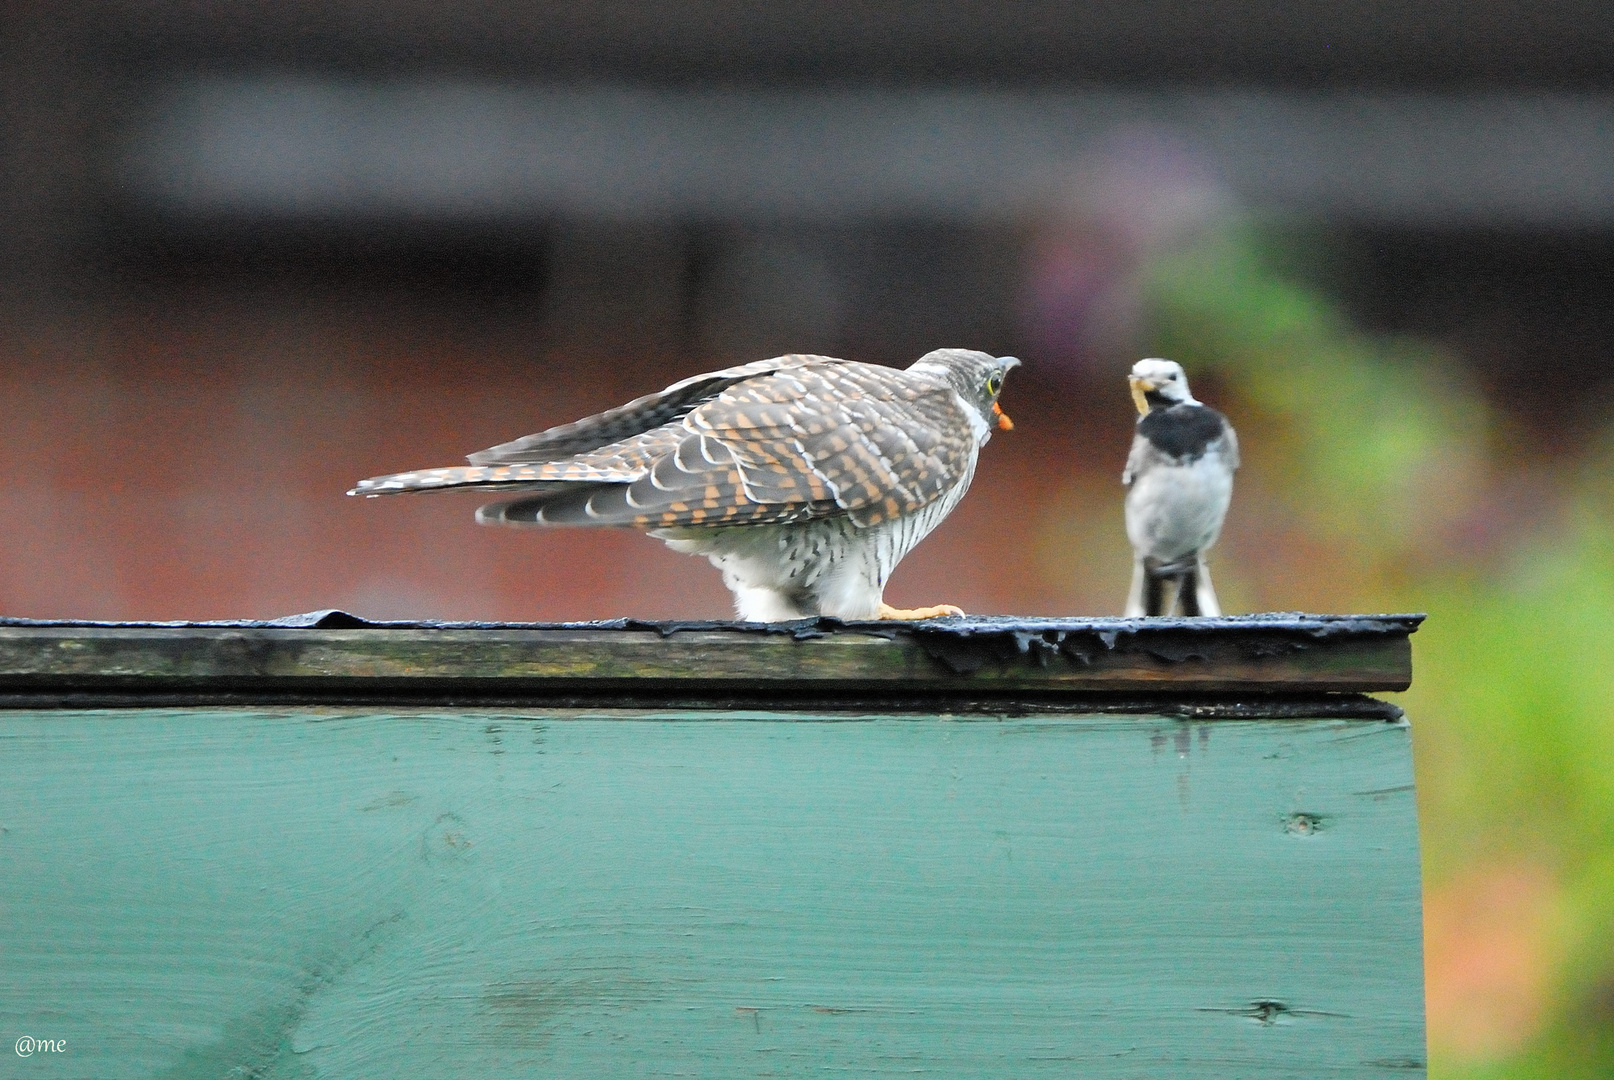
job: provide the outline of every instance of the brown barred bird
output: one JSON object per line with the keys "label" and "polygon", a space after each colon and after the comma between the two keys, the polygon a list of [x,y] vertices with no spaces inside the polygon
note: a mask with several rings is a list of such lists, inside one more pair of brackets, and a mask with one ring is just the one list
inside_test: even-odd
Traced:
{"label": "brown barred bird", "polygon": [[905,611],[883,604],[883,588],[898,562],[951,512],[969,488],[980,450],[995,428],[1013,427],[997,404],[1006,373],[1020,361],[960,348],[931,351],[905,370],[814,355],[789,355],[695,376],[619,407],[470,455],[471,466],[440,468],[364,479],[348,494],[370,496],[451,489],[508,490],[515,496],[478,509],[481,523],[523,526],[619,526],[643,530],[683,553],[704,555],[721,571],[742,620],[768,622],[823,615],[849,620],[916,619],[963,614],[950,604]]}

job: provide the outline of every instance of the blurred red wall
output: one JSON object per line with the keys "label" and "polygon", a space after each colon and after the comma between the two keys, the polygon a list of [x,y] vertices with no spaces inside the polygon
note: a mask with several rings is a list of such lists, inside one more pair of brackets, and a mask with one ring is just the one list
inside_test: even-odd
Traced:
{"label": "blurred red wall", "polygon": [[[458,462],[471,451],[596,411],[728,360],[546,343],[543,328],[523,317],[479,320],[394,299],[274,295],[187,289],[8,333],[0,347],[0,614],[38,618],[183,619],[266,617],[335,606],[372,618],[563,620],[615,617],[728,617],[729,596],[711,567],[631,531],[498,530],[474,524],[475,496],[445,495],[359,501],[343,494],[359,477]],[[980,613],[1117,612],[1128,572],[1118,481],[1132,422],[1122,379],[1097,403],[1051,383],[1034,361],[1012,379],[1003,401],[1018,427],[993,439],[965,503],[898,569],[886,597],[899,606],[951,602]],[[1113,528],[1094,545],[1068,543],[1054,519],[1071,499],[1111,499]],[[993,349],[993,342],[936,342]]]}

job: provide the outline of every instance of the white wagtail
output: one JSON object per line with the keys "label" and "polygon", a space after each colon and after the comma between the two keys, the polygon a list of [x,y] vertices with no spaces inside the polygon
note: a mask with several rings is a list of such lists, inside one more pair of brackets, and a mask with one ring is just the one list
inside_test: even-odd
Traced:
{"label": "white wagtail", "polygon": [[1126,527],[1134,552],[1134,571],[1125,613],[1129,617],[1169,614],[1175,602],[1184,616],[1221,614],[1205,560],[1206,551],[1217,541],[1230,501],[1239,455],[1236,433],[1223,415],[1194,399],[1180,364],[1153,358],[1139,361],[1130,373],[1131,391],[1140,415],[1122,482],[1129,487],[1125,502]]}

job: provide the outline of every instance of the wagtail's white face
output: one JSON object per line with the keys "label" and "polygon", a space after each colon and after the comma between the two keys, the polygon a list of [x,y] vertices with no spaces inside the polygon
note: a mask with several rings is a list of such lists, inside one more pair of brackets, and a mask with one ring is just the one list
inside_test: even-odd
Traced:
{"label": "wagtail's white face", "polygon": [[1177,362],[1156,358],[1147,358],[1136,363],[1132,369],[1129,378],[1132,396],[1140,414],[1146,414],[1155,408],[1162,408],[1184,403],[1195,403],[1182,368]]}

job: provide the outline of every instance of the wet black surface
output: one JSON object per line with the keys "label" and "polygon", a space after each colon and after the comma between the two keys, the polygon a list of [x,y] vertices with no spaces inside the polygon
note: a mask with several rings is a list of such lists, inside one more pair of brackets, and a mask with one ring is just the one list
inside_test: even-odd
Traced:
{"label": "wet black surface", "polygon": [[751,623],[722,620],[644,620],[627,618],[584,622],[512,622],[412,620],[370,620],[339,609],[326,609],[264,620],[159,621],[44,620],[0,617],[0,626],[43,627],[161,627],[345,629],[567,629],[657,631],[665,636],[684,631],[730,631],[742,633],[787,633],[797,638],[822,636],[841,630],[919,633],[961,638],[1009,635],[1045,636],[1049,634],[1088,632],[1113,638],[1130,633],[1167,631],[1200,634],[1231,631],[1270,630],[1314,638],[1411,634],[1426,617],[1421,614],[1321,614],[1282,612],[1213,617],[1096,618],[1066,617],[963,616],[907,623],[891,621],[847,622],[826,617],[775,623]]}

